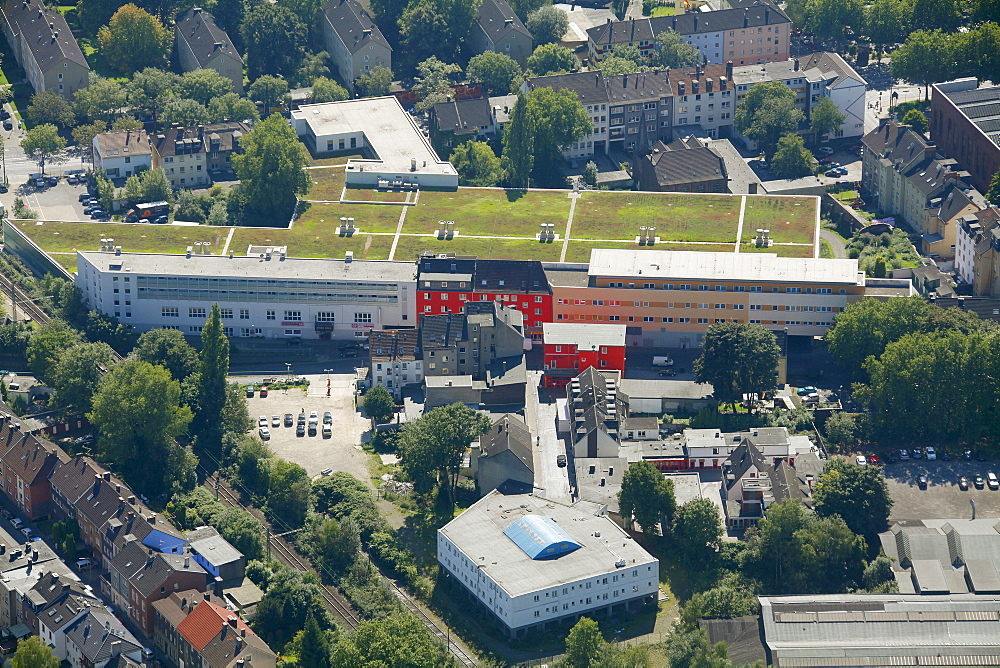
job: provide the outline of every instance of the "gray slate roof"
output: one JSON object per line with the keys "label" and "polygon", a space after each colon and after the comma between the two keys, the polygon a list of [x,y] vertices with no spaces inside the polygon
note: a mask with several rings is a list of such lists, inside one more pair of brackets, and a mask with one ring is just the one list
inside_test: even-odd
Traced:
{"label": "gray slate roof", "polygon": [[757,27],[790,24],[791,20],[774,5],[767,2],[762,2],[758,5],[741,8],[708,12],[692,12],[679,15],[611,22],[587,30],[589,39],[596,44],[612,44],[654,40],[659,33],[672,29],[682,35],[700,34]]}
{"label": "gray slate roof", "polygon": [[119,654],[132,653],[143,648],[138,640],[109,612],[102,608],[92,607],[66,631],[67,639],[77,646],[83,655],[93,664],[99,664]]}
{"label": "gray slate roof", "polygon": [[533,471],[533,460],[531,436],[527,426],[519,416],[511,414],[507,414],[495,422],[487,433],[481,437],[482,457],[493,457],[505,451],[509,451],[522,462],[529,471]]}
{"label": "gray slate roof", "polygon": [[191,9],[177,19],[176,31],[180,38],[188,44],[201,67],[207,67],[214,58],[221,53],[242,63],[242,57],[236,49],[226,31],[217,26],[213,15],[203,9],[196,7]]}
{"label": "gray slate roof", "polygon": [[452,132],[457,136],[476,135],[481,127],[489,126],[492,122],[492,118],[489,99],[484,98],[466,99],[440,103],[434,105],[433,112],[438,130]]}
{"label": "gray slate roof", "polygon": [[391,48],[371,16],[357,0],[331,0],[324,6],[324,12],[328,20],[349,50],[354,53],[372,43],[381,45],[390,50]]}
{"label": "gray slate roof", "polygon": [[6,0],[3,4],[3,11],[9,22],[16,25],[16,31],[25,36],[25,42],[44,72],[60,63],[64,58],[89,68],[87,61],[61,12],[48,9],[41,0]]}
{"label": "gray slate roof", "polygon": [[690,137],[686,139],[678,139],[668,144],[658,141],[651,147],[651,152],[644,157],[652,166],[658,186],[666,187],[708,180],[727,179],[726,164],[713,149],[703,146],[697,138]]}
{"label": "gray slate roof", "polygon": [[479,25],[493,43],[503,39],[505,35],[514,32],[522,33],[530,38],[531,34],[511,7],[506,0],[482,0],[478,10],[477,21]]}

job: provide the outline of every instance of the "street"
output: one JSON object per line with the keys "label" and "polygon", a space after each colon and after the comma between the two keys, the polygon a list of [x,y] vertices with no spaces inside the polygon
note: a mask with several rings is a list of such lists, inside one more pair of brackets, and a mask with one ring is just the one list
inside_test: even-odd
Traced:
{"label": "street", "polygon": [[[532,370],[528,372],[528,385],[525,417],[530,430],[535,439],[536,445],[533,450],[534,486],[545,491],[540,493],[546,498],[566,503],[572,502],[568,473],[573,465],[564,440],[556,433],[556,405],[554,399],[550,398],[549,391],[539,388],[542,371]],[[557,458],[559,454],[567,455],[568,466],[562,467],[557,466]]]}

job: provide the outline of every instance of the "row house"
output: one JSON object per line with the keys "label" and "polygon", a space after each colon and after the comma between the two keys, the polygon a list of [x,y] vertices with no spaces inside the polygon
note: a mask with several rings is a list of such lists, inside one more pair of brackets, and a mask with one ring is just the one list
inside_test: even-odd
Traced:
{"label": "row house", "polygon": [[277,656],[268,646],[246,623],[227,608],[224,601],[208,592],[186,590],[173,593],[169,596],[154,603],[154,645],[176,666],[198,666],[202,668],[276,668]]}
{"label": "row house", "polygon": [[626,325],[602,324],[546,323],[543,328],[544,357],[543,362],[545,387],[561,387],[587,369],[593,367],[601,370],[625,372]]}
{"label": "row house", "polygon": [[153,168],[162,168],[173,187],[186,188],[209,186],[215,176],[233,171],[232,156],[242,151],[240,139],[250,131],[251,127],[241,121],[227,121],[213,124],[181,127],[177,124],[151,137]]}
{"label": "row house", "polygon": [[47,518],[52,511],[51,490],[48,480],[50,474],[64,453],[57,447],[28,430],[22,421],[7,413],[0,413],[0,471],[3,492],[25,517],[34,520]]}
{"label": "row house", "polygon": [[[958,247],[972,246],[972,281],[973,294],[979,296],[1000,297],[1000,212],[993,206],[976,213],[975,221],[969,220],[963,222],[962,231],[959,235]],[[964,267],[959,269],[959,276],[968,276],[968,270]]]}
{"label": "row house", "polygon": [[727,529],[744,529],[756,525],[770,505],[792,497],[811,509],[814,482],[823,471],[823,463],[814,452],[800,454],[794,464],[790,459],[778,458],[771,460],[750,439],[744,439],[722,464],[722,497]]}
{"label": "row house", "polygon": [[517,95],[505,95],[482,98],[460,99],[435,104],[430,111],[430,138],[435,149],[440,155],[447,156],[457,146],[466,141],[496,142],[502,136],[503,128],[509,123],[510,115],[517,100]]}
{"label": "row house", "polygon": [[483,380],[491,366],[499,360],[521,359],[524,348],[523,318],[521,312],[497,302],[470,302],[466,302],[460,314],[428,315],[422,318],[420,328],[420,352],[424,360],[424,377],[470,375],[473,380]]}
{"label": "row house", "polygon": [[495,260],[479,259],[474,256],[459,256],[450,254],[432,255],[419,257],[417,268],[417,316],[419,320],[427,315],[460,314],[467,302],[499,302],[507,308],[514,309],[522,313],[525,339],[541,340],[543,323],[552,321],[552,303],[551,292],[541,262],[532,260]]}
{"label": "row house", "polygon": [[683,40],[697,48],[707,63],[716,64],[731,61],[740,66],[788,60],[792,22],[778,7],[766,0],[750,5],[708,12],[691,12],[677,15],[609,22],[587,30],[590,62],[599,62],[620,46],[634,46],[645,56],[653,56],[658,47],[657,36],[669,30],[679,33]]}
{"label": "row house", "polygon": [[381,385],[389,389],[398,401],[401,397],[402,388],[406,385],[419,384],[423,379],[423,361],[420,349],[420,331],[416,329],[387,329],[372,331],[368,339],[369,347],[369,369],[368,386]]}
{"label": "row house", "polygon": [[148,665],[145,661],[147,653],[140,643],[110,611],[103,607],[87,607],[83,614],[66,629],[66,662],[73,668],[103,668],[110,666],[130,668]]}
{"label": "row house", "polygon": [[479,5],[476,18],[469,35],[469,43],[475,55],[490,51],[504,54],[511,58],[524,68],[533,50],[533,36],[506,0],[483,0]]}

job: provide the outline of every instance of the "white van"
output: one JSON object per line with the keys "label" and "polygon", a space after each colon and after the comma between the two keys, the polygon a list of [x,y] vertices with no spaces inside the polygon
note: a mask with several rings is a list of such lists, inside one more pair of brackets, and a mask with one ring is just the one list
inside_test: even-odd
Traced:
{"label": "white van", "polygon": [[670,367],[674,365],[674,360],[667,356],[654,356],[652,360],[652,367]]}

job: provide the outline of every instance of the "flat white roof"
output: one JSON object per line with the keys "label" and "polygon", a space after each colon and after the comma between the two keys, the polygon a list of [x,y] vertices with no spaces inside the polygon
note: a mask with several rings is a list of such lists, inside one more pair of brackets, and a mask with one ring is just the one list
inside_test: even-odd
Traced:
{"label": "flat white roof", "polygon": [[602,346],[625,346],[626,326],[622,325],[593,323],[582,324],[566,323],[543,323],[543,340],[544,344],[574,345],[583,350],[592,350]]}
{"label": "flat white roof", "polygon": [[[606,573],[647,564],[656,564],[654,577],[658,579],[658,562],[607,516],[597,514],[598,504],[578,502],[571,507],[529,494],[519,495],[506,495],[494,490],[438,531],[475,563],[495,582],[513,597]],[[533,560],[503,531],[518,519],[530,514],[541,515],[550,518],[582,548],[552,559]],[[626,566],[615,566],[623,560]]]}
{"label": "flat white roof", "polygon": [[103,272],[117,272],[150,275],[210,277],[283,280],[290,279],[325,281],[413,282],[416,275],[416,264],[412,262],[364,260],[344,260],[281,257],[273,253],[270,260],[258,257],[191,254],[190,258],[182,254],[139,253],[116,253],[104,251],[78,251],[78,257]]}
{"label": "flat white roof", "polygon": [[669,279],[828,283],[851,285],[863,284],[857,259],[787,258],[770,253],[745,253],[643,250],[594,249],[591,254],[589,272],[590,277],[613,277]]}
{"label": "flat white roof", "polygon": [[355,159],[348,162],[347,171],[367,171],[410,172],[414,160],[416,167],[412,173],[457,174],[453,166],[439,158],[432,146],[394,96],[387,96],[318,104],[304,105],[291,113],[298,134],[303,134],[303,126],[307,126],[316,138],[363,133],[365,141],[378,157],[374,160]]}

